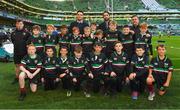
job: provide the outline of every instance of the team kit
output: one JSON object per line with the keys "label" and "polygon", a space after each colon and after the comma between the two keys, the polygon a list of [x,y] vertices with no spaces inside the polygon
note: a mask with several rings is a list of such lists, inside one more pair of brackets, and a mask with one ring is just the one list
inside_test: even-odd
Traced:
{"label": "team kit", "polygon": [[[32,93],[36,92],[39,85],[43,85],[45,91],[53,90],[57,89],[59,83],[62,83],[62,87],[66,92],[67,97],[73,96],[74,91],[83,91],[86,98],[91,97],[91,93],[102,93],[103,95],[112,96],[116,95],[123,90],[124,86],[129,86],[131,93],[130,97],[134,100],[137,100],[139,95],[140,95],[144,92],[149,92],[147,99],[151,101],[155,98],[155,90],[161,96],[165,94],[169,86],[173,70],[173,66],[171,60],[166,55],[166,46],[160,43],[156,48],[157,52],[157,56],[153,58],[153,51],[151,42],[152,34],[148,30],[148,25],[142,22],[139,26],[139,32],[137,33],[132,32],[130,26],[126,25],[122,26],[122,32],[117,29],[117,23],[114,21],[110,21],[108,31],[103,31],[97,28],[96,23],[91,23],[91,25],[85,27],[82,31],[77,27],[73,27],[71,32],[68,31],[68,27],[65,25],[60,26],[60,34],[54,34],[54,25],[47,25],[46,34],[41,34],[41,27],[37,25],[33,25],[31,34],[18,31],[22,36],[26,42],[23,47],[17,47],[27,52],[25,56],[14,54],[14,63],[19,65],[20,73],[17,77],[19,82],[20,93],[19,100],[23,101],[27,94],[25,83],[28,82]],[[17,46],[23,42],[13,42],[15,38],[15,33],[12,33],[11,38],[12,42]],[[14,53],[19,53],[17,49]]]}

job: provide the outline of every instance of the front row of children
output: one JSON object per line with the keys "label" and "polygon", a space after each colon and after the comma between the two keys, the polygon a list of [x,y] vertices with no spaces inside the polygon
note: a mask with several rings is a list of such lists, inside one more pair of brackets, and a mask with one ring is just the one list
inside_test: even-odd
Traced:
{"label": "front row of children", "polygon": [[32,44],[28,45],[27,51],[28,55],[25,56],[21,62],[20,70],[22,71],[19,76],[20,95],[19,100],[23,101],[26,95],[25,82],[25,78],[29,79],[30,87],[32,92],[37,92],[37,85],[40,78],[44,85],[44,90],[51,90],[56,88],[56,83],[58,80],[63,82],[62,83],[63,88],[67,90],[67,97],[71,96],[72,89],[76,91],[82,89],[86,97],[91,97],[90,92],[98,92],[101,90],[104,94],[109,95],[114,95],[122,90],[124,82],[130,82],[131,94],[132,99],[136,100],[138,97],[138,95],[144,91],[146,86],[148,88],[149,92],[148,100],[153,100],[155,95],[154,84],[156,84],[158,91],[159,95],[166,93],[166,89],[169,85],[171,78],[173,67],[170,59],[165,55],[166,49],[164,45],[158,45],[157,48],[158,56],[152,59],[149,66],[149,58],[145,54],[144,48],[140,46],[136,47],[135,54],[130,62],[126,53],[122,51],[123,47],[121,42],[117,41],[114,45],[114,51],[109,59],[106,58],[105,54],[101,52],[103,48],[102,44],[98,42],[93,45],[94,51],[88,55],[90,57],[84,57],[83,50],[81,46],[76,46],[74,49],[74,57],[68,57],[68,51],[67,47],[63,46],[60,49],[60,57],[56,58],[53,54],[54,54],[53,48],[46,48],[46,56],[41,60],[40,56],[37,55],[35,46]]}

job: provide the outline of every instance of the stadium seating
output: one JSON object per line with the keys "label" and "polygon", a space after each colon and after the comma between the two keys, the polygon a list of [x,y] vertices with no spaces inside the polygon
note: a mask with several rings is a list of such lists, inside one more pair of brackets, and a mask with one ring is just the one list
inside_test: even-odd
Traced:
{"label": "stadium seating", "polygon": [[[27,4],[33,6],[45,9],[54,10],[71,11],[79,10],[88,11],[102,11],[107,10],[108,4],[107,5],[106,0],[80,0],[68,1],[70,0],[60,2],[50,1],[40,0],[36,1],[32,0],[20,0]],[[114,11],[131,10],[137,11],[137,10],[145,8],[143,7],[143,3],[141,1],[129,0],[114,0],[113,3],[114,1],[113,6],[114,4],[113,9]],[[109,5],[109,9],[112,10],[111,3],[110,1]]]}
{"label": "stadium seating", "polygon": [[166,9],[162,6],[155,0],[142,0],[142,1],[144,4],[146,9],[154,11],[158,10],[156,11],[165,11]]}

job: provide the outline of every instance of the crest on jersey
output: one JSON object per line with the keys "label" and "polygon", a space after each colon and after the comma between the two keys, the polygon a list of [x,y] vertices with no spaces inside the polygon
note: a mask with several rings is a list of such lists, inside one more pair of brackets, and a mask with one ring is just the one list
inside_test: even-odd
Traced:
{"label": "crest on jersey", "polygon": [[35,62],[36,65],[38,61],[38,60],[33,61]]}
{"label": "crest on jersey", "polygon": [[102,59],[99,59],[99,62],[102,62]]}
{"label": "crest on jersey", "polygon": [[168,63],[165,63],[164,66],[166,69],[168,67]]}
{"label": "crest on jersey", "polygon": [[114,60],[117,61],[117,58],[115,56]]}
{"label": "crest on jersey", "polygon": [[25,31],[24,33],[23,31],[23,35],[26,35]]}
{"label": "crest on jersey", "polygon": [[41,40],[38,40],[39,43],[41,43]]}
{"label": "crest on jersey", "polygon": [[158,65],[159,64],[155,62],[154,65]]}
{"label": "crest on jersey", "polygon": [[27,60],[28,63],[30,63],[30,60]]}
{"label": "crest on jersey", "polygon": [[123,57],[123,60],[126,60],[126,57]]}
{"label": "crest on jersey", "polygon": [[55,64],[55,60],[53,60],[52,63]]}

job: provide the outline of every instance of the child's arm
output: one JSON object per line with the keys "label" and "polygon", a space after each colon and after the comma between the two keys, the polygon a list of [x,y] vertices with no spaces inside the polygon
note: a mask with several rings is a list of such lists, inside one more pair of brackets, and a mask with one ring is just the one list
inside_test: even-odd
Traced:
{"label": "child's arm", "polygon": [[39,68],[32,74],[34,78],[34,76],[35,76],[40,72],[41,68]]}
{"label": "child's arm", "polygon": [[104,55],[104,61],[103,61],[105,69],[104,71],[104,75],[109,75],[108,71],[109,73],[108,68],[108,60]]}
{"label": "child's arm", "polygon": [[25,73],[27,73],[25,74],[29,77],[32,75],[27,69],[26,70],[24,66],[20,66],[20,70]]}
{"label": "child's arm", "polygon": [[148,77],[152,78],[153,76],[152,77],[153,65],[154,59],[152,59],[150,64],[149,67],[149,73]]}
{"label": "child's arm", "polygon": [[172,75],[173,70],[173,66],[171,60],[169,61],[169,65],[168,72],[169,70],[168,74],[167,79],[164,85],[164,86],[168,87],[170,83]]}
{"label": "child's arm", "polygon": [[164,84],[165,87],[168,87],[170,83],[172,75],[172,72],[168,72],[168,74],[166,82]]}

